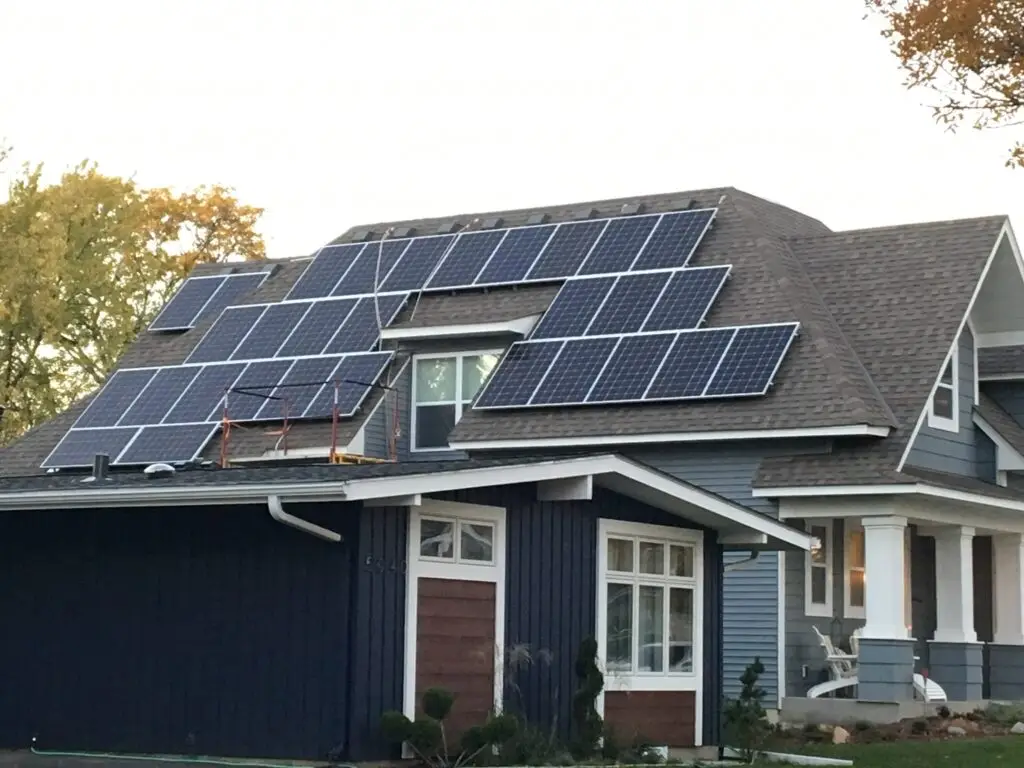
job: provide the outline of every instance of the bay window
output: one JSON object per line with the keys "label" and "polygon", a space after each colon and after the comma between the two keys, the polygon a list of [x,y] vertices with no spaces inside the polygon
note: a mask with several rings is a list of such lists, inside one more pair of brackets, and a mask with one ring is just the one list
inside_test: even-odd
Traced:
{"label": "bay window", "polygon": [[501,352],[488,351],[438,355],[423,355],[414,357],[411,441],[413,451],[448,449],[448,436],[497,363]]}

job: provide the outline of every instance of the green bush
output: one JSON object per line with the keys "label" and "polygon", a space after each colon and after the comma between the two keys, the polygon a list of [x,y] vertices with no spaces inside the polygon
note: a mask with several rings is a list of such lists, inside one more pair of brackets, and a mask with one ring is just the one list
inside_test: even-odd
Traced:
{"label": "green bush", "polygon": [[593,637],[588,637],[581,643],[575,665],[575,672],[578,682],[572,701],[572,711],[575,735],[571,749],[572,755],[578,760],[589,758],[595,754],[604,729],[603,721],[596,709],[596,701],[603,688],[604,678],[597,664],[597,643]]}
{"label": "green bush", "polygon": [[757,656],[753,663],[748,666],[740,677],[742,685],[741,693],[737,699],[728,700],[724,712],[724,724],[728,745],[738,750],[743,760],[748,763],[752,763],[765,744],[771,730],[762,702],[766,692],[758,685],[760,676],[766,670]]}

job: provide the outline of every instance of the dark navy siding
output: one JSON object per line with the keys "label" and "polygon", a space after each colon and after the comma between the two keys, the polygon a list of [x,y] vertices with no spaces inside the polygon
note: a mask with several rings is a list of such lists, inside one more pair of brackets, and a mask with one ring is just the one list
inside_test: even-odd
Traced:
{"label": "dark navy siding", "polygon": [[34,734],[42,747],[51,749],[320,758],[345,741],[349,709],[349,660],[353,541],[358,514],[341,505],[297,506],[289,510],[343,531],[347,542],[338,546],[272,522],[265,507],[198,507],[5,513],[0,516],[0,552],[5,578],[0,580],[0,613],[5,619],[0,642],[0,748],[25,748]]}

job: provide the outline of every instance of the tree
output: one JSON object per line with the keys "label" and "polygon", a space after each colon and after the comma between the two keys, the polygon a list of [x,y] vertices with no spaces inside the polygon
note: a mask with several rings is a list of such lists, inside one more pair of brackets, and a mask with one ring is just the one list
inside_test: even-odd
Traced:
{"label": "tree", "polygon": [[196,264],[265,257],[264,241],[254,228],[263,210],[240,204],[229,190],[213,185],[177,195],[167,189],[143,189],[131,180],[101,174],[93,164],[84,163],[64,173],[56,184],[43,184],[41,166],[23,168],[9,183],[7,200],[0,204],[0,402],[8,408],[0,427],[0,442],[8,442],[26,429],[48,419],[101,384],[130,343],[136,338]]}
{"label": "tree", "polygon": [[[868,7],[884,21],[884,33],[907,75],[907,86],[928,88],[940,98],[934,109],[936,120],[952,129],[966,121],[978,129],[1021,125],[1024,120],[1024,0],[866,0]],[[1011,150],[1007,165],[1024,166],[1024,143],[1018,142]]]}

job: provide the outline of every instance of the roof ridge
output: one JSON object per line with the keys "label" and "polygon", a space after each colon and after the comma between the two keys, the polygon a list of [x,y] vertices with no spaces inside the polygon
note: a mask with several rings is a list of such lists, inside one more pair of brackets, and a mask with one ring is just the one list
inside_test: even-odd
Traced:
{"label": "roof ridge", "polygon": [[992,214],[990,215],[936,220],[849,229],[831,231],[818,234],[799,235],[787,236],[784,240],[811,240],[846,235],[879,234],[901,230],[912,230],[918,228],[945,225],[960,225],[968,223],[993,221],[997,220],[1004,221],[1010,219],[1008,214]]}
{"label": "roof ridge", "polygon": [[899,427],[899,422],[836,320],[802,263],[788,246],[783,238],[769,233],[767,227],[758,214],[743,205],[742,199],[727,198],[722,205],[731,205],[744,225],[754,237],[756,247],[764,256],[764,262],[776,279],[777,284],[801,325],[822,349],[821,359],[832,377],[832,383],[846,403],[853,406],[856,417],[869,424]]}

